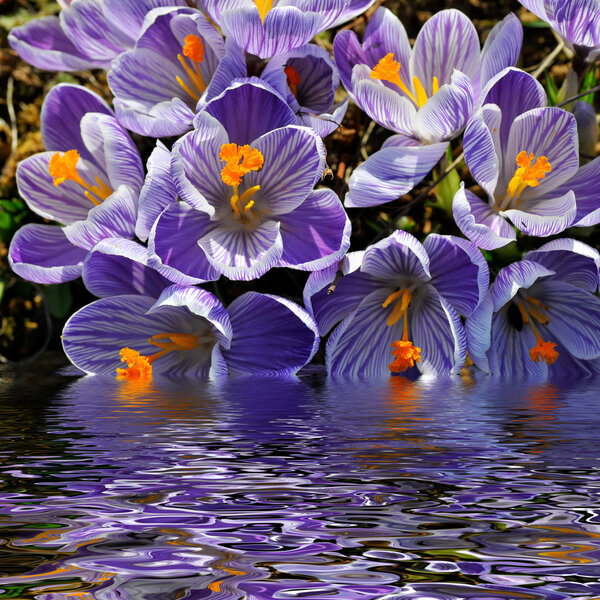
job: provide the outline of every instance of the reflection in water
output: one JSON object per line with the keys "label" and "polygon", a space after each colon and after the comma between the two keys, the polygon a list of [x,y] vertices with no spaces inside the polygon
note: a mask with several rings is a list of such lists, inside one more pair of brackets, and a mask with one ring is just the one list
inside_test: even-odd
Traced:
{"label": "reflection in water", "polygon": [[598,510],[599,426],[595,385],[587,382],[567,391],[555,385],[503,384],[488,381],[409,381],[400,377],[378,382],[332,381],[316,370],[298,379],[231,378],[218,382],[136,382],[48,375],[40,397],[40,384],[3,366],[0,429],[4,443],[0,455],[0,598],[125,600],[311,598],[369,599],[596,598],[600,596],[600,533]]}

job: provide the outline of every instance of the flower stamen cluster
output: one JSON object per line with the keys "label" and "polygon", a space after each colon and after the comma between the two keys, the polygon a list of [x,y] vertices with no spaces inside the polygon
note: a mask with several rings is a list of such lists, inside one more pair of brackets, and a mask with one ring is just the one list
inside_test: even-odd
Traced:
{"label": "flower stamen cluster", "polygon": [[65,152],[62,157],[58,152],[54,154],[50,160],[48,167],[49,172],[55,186],[58,186],[68,180],[73,181],[85,188],[85,197],[95,205],[98,205],[112,194],[113,190],[98,177],[95,178],[98,185],[91,186],[86,182],[82,178],[77,171],[76,165],[80,157],[79,153],[75,149]]}
{"label": "flower stamen cluster", "polygon": [[[401,66],[399,62],[395,61],[393,53],[387,53],[375,66],[370,73],[371,78],[383,81],[387,81],[396,85],[420,108],[427,102],[428,98],[423,85],[417,76],[413,76],[413,84],[415,95],[411,92],[402,80],[399,73]],[[437,77],[433,77],[432,84],[432,95],[436,93],[439,89],[439,83]]]}
{"label": "flower stamen cluster", "polygon": [[519,198],[526,187],[538,187],[540,179],[544,179],[547,173],[551,172],[551,165],[545,156],[540,156],[533,162],[535,158],[533,152],[528,155],[526,151],[521,151],[516,158],[516,162],[518,166],[508,186],[508,194],[512,199]]}
{"label": "flower stamen cluster", "polygon": [[524,325],[530,325],[536,337],[536,345],[529,350],[530,357],[533,362],[545,361],[549,365],[555,362],[560,354],[555,350],[556,344],[552,342],[544,340],[532,320],[534,320],[543,325],[549,324],[549,318],[544,314],[543,310],[549,310],[548,306],[544,304],[539,300],[531,296],[526,296],[525,301],[520,301],[516,304],[522,319]]}
{"label": "flower stamen cluster", "polygon": [[291,65],[286,65],[284,68],[285,75],[286,73],[287,84],[291,91],[293,95],[297,98],[297,86],[301,83],[301,79],[298,73],[295,68]]}
{"label": "flower stamen cluster", "polygon": [[[184,90],[193,100],[198,101],[206,89],[206,85],[204,81],[200,70],[199,65],[204,59],[204,43],[198,35],[190,34],[185,37],[182,50],[183,54],[178,54],[177,57],[183,68],[188,76],[191,87],[186,84],[180,76],[176,76],[176,80]],[[193,68],[186,62],[186,58],[190,60]]]}

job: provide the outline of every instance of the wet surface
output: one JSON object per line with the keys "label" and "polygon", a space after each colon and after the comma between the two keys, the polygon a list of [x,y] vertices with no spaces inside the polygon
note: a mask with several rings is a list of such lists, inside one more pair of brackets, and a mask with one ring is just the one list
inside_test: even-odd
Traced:
{"label": "wet surface", "polygon": [[330,382],[317,370],[297,379],[232,378],[220,383],[155,382],[139,385],[98,378],[77,378],[59,373],[52,367],[0,368],[0,598],[132,600],[309,598],[314,599],[530,599],[600,598],[600,438],[599,382],[586,381],[564,385],[527,383],[410,381],[397,377],[381,382]]}

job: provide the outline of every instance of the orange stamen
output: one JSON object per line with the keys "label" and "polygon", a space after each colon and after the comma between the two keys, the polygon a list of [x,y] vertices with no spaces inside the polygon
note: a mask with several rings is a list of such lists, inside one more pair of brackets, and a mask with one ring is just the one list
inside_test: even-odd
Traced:
{"label": "orange stamen", "polygon": [[549,365],[555,362],[559,355],[559,353],[555,350],[556,344],[549,341],[544,341],[536,332],[537,338],[537,344],[529,350],[530,355],[532,362],[539,362],[540,359]]}
{"label": "orange stamen", "polygon": [[390,294],[382,304],[383,309],[387,307],[394,302],[392,310],[386,321],[387,326],[393,326],[402,316],[404,320],[402,340],[392,342],[392,353],[395,359],[389,366],[390,371],[397,373],[403,372],[410,367],[414,366],[415,361],[419,363],[421,359],[420,355],[421,349],[414,346],[412,342],[408,340],[408,321],[407,312],[411,299],[411,293],[409,289],[401,289]]}
{"label": "orange stamen", "polygon": [[401,78],[399,73],[401,66],[399,62],[395,61],[393,53],[387,53],[375,66],[370,73],[370,77],[378,80],[387,81],[396,85],[416,104],[418,104],[417,100],[404,83]]}
{"label": "orange stamen", "polygon": [[286,65],[284,69],[287,79],[287,84],[290,89],[295,97],[297,97],[297,87],[301,82],[300,76],[294,67],[290,65]]}
{"label": "orange stamen", "polygon": [[395,359],[389,366],[390,371],[397,373],[403,372],[409,368],[414,366],[415,362],[421,362],[421,355],[420,357],[421,348],[416,347],[409,341],[394,341],[392,344],[392,353]]}
{"label": "orange stamen", "polygon": [[252,148],[248,145],[238,146],[234,143],[221,145],[219,160],[227,162],[221,172],[221,176],[224,183],[231,186],[238,186],[241,182],[242,177],[247,173],[251,171],[257,171],[261,169],[264,162],[264,158],[261,152]]}
{"label": "orange stamen", "polygon": [[535,157],[533,153],[528,154],[523,150],[516,156],[516,162],[518,166],[508,186],[508,195],[512,198],[519,198],[526,187],[535,187],[539,185],[539,180],[544,179],[546,174],[551,172],[551,165],[545,156],[541,156],[533,162]]}
{"label": "orange stamen", "polygon": [[117,379],[129,379],[150,380],[152,377],[152,363],[162,356],[172,351],[183,351],[195,349],[199,344],[199,339],[197,335],[192,334],[170,333],[161,333],[154,336],[147,341],[161,350],[150,356],[143,356],[137,351],[127,347],[120,349],[121,362],[127,362],[128,368],[116,368]]}
{"label": "orange stamen", "polygon": [[73,149],[66,152],[62,156],[57,152],[51,158],[48,166],[49,172],[55,186],[59,186],[67,180],[73,181],[81,186],[86,190],[84,194],[89,201],[96,205],[98,205],[112,194],[113,190],[97,177],[96,178],[97,185],[91,186],[83,180],[77,171],[76,166],[79,160],[80,156],[77,150]]}
{"label": "orange stamen", "polygon": [[183,55],[190,59],[195,63],[199,63],[203,62],[204,56],[204,46],[203,42],[200,37],[196,35],[190,34],[184,38]]}

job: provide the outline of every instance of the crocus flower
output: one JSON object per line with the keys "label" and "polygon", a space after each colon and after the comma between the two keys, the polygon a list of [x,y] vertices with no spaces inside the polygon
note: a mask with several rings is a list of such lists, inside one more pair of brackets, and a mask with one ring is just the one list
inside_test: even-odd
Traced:
{"label": "crocus flower", "polygon": [[370,5],[373,1],[325,0],[202,0],[202,4],[211,17],[235,43],[248,52],[263,58],[268,58],[285,53],[309,42],[315,35],[336,24],[350,18]]}
{"label": "crocus flower", "polygon": [[192,8],[168,8],[154,11],[146,18],[144,30],[134,48],[122,54],[114,61],[108,74],[108,82],[115,97],[114,104],[116,114],[123,125],[139,134],[156,137],[179,135],[190,129],[196,110],[225,89],[233,79],[247,75],[243,54],[234,44],[230,44],[227,59],[225,45],[221,36],[200,11]]}
{"label": "crocus flower", "polygon": [[525,255],[523,260],[512,264],[500,271],[482,303],[466,322],[469,354],[479,368],[491,374],[510,377],[530,377],[565,376],[584,371],[598,371],[600,352],[600,301],[596,295],[600,257],[597,251],[579,241],[568,239],[556,239]]}
{"label": "crocus flower", "polygon": [[551,26],[560,36],[570,48],[583,54],[589,62],[594,62],[600,53],[600,6],[597,0],[520,0],[521,4]]}
{"label": "crocus flower", "polygon": [[22,26],[13,28],[9,35],[9,42],[23,60],[41,69],[53,71],[71,71],[98,68],[106,69],[115,57],[133,46],[142,28],[145,15],[154,8],[168,6],[186,6],[185,0],[79,0],[72,2],[67,0],[60,3],[62,8],[59,16],[49,16],[33,20]]}
{"label": "crocus flower", "polygon": [[472,113],[481,89],[489,79],[508,66],[514,65],[519,55],[523,30],[517,17],[510,14],[491,31],[482,50],[473,24],[462,12],[453,9],[441,11],[428,20],[420,32],[411,51],[407,34],[401,22],[386,8],[378,8],[368,25],[361,46],[355,33],[349,30],[340,30],[334,41],[334,55],[342,81],[351,98],[375,121],[396,134],[386,140],[383,147],[355,170],[351,178],[345,202],[347,206],[371,206],[392,200],[411,190],[431,169],[445,152],[449,141],[461,132]]}
{"label": "crocus flower", "polygon": [[136,146],[119,123],[108,106],[100,97],[81,86],[62,84],[54,87],[46,96],[41,113],[41,126],[42,138],[47,151],[30,157],[19,163],[17,170],[17,182],[20,194],[32,210],[43,218],[58,222],[63,225],[28,224],[21,228],[13,238],[9,251],[9,259],[12,269],[24,278],[41,283],[56,283],[77,278],[81,273],[82,264],[88,250],[101,239],[108,237],[133,238],[139,193],[144,179],[142,162]]}
{"label": "crocus flower", "polygon": [[318,345],[316,326],[305,310],[290,301],[274,296],[249,292],[239,297],[226,309],[214,295],[200,288],[174,285],[163,291],[159,298],[137,295],[124,295],[102,298],[79,310],[66,323],[62,336],[64,350],[73,364],[87,373],[114,376],[124,379],[148,379],[155,375],[196,377],[201,378],[232,374],[293,374],[310,361]]}
{"label": "crocus flower", "polygon": [[269,60],[260,77],[266,81],[283,96],[299,118],[299,124],[312,127],[322,137],[329,135],[340,125],[347,108],[349,98],[334,105],[334,96],[339,84],[339,74],[334,62],[325,50],[313,44],[309,44]]}
{"label": "crocus flower", "polygon": [[[309,128],[295,125],[296,117],[282,98],[262,82],[256,79],[237,83],[208,105],[195,119],[195,129],[178,140],[172,150],[170,170],[176,191],[183,203],[160,197],[167,205],[155,222],[149,238],[149,248],[154,258],[151,264],[172,269],[173,282],[184,283],[215,279],[221,274],[231,279],[249,280],[259,277],[273,266],[284,266],[306,270],[322,268],[339,261],[349,246],[350,223],[337,196],[329,189],[312,191],[314,184],[320,179],[324,166],[324,147],[320,137]],[[152,212],[147,205],[145,211]]]}
{"label": "crocus flower", "polygon": [[536,236],[549,236],[559,233],[571,225],[582,226],[590,225],[600,222],[600,204],[596,190],[600,183],[600,158],[579,168],[577,123],[573,114],[556,107],[547,107],[545,93],[537,81],[522,71],[510,69],[491,82],[482,107],[470,122],[464,134],[463,143],[466,162],[473,176],[489,197],[487,203],[462,187],[454,198],[453,211],[456,222],[462,232],[481,248],[493,249],[504,245],[516,239],[512,224],[525,233]]}
{"label": "crocus flower", "polygon": [[305,304],[317,322],[320,334],[324,336],[336,325],[327,342],[326,360],[329,373],[341,376],[381,377],[395,372],[410,375],[418,373],[449,375],[461,369],[466,355],[466,338],[459,314],[470,315],[487,292],[489,273],[483,256],[473,244],[460,238],[430,234],[422,244],[404,230],[396,232],[361,252],[351,252],[344,258],[343,275],[332,294],[327,291],[334,278],[337,265],[311,274],[304,290]]}

